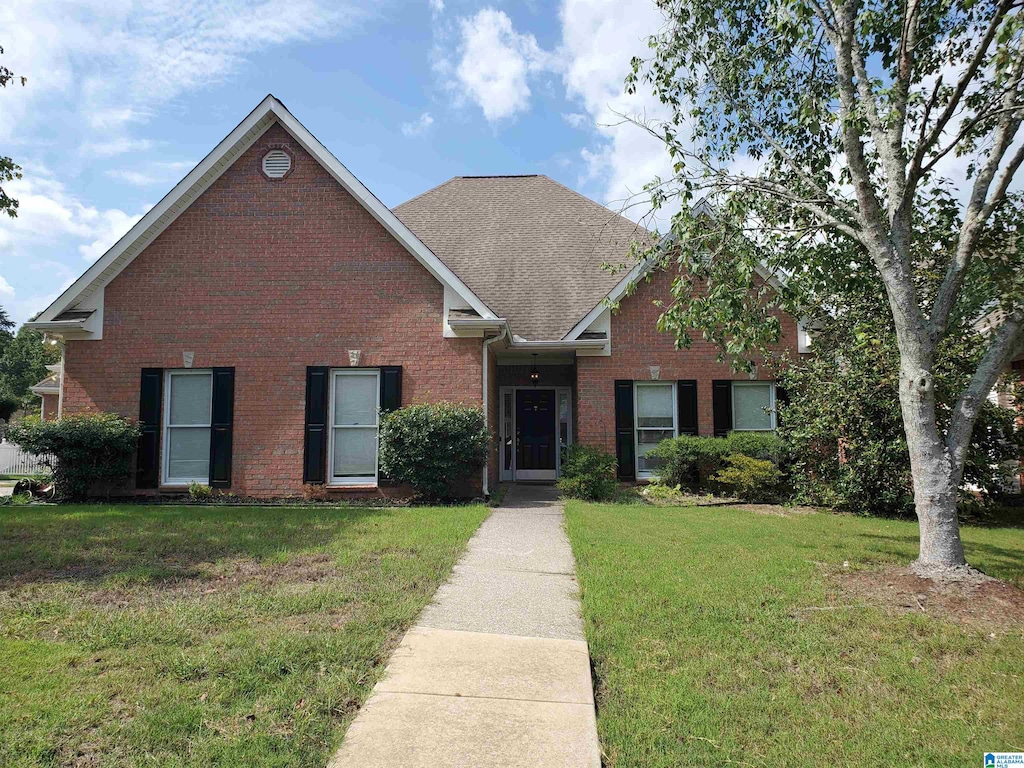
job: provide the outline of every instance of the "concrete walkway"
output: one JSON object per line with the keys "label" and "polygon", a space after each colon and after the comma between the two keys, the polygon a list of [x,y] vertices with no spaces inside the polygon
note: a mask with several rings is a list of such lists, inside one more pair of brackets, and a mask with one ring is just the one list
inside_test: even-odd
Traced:
{"label": "concrete walkway", "polygon": [[582,632],[572,553],[563,526],[562,508],[552,487],[543,486],[512,486],[504,503],[479,528],[452,574],[392,656],[387,671],[349,729],[329,768],[415,768],[419,766],[601,768],[588,651]]}

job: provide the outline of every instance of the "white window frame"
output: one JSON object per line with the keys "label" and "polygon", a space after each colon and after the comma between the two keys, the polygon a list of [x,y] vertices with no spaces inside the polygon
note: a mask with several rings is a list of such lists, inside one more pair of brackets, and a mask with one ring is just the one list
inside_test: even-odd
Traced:
{"label": "white window frame", "polygon": [[[379,479],[379,437],[380,415],[380,370],[367,368],[347,369],[331,369],[328,423],[329,430],[328,439],[328,486],[337,487],[368,486],[377,486]],[[375,430],[377,447],[375,453],[374,472],[372,476],[334,476],[335,429],[361,429],[365,430],[371,428]],[[358,376],[373,377],[375,382],[375,404],[374,411],[376,418],[374,425],[335,425],[335,405],[337,380],[346,376]]]}
{"label": "white window frame", "polygon": [[[164,380],[162,430],[162,438],[161,485],[169,487],[186,486],[192,483],[209,484],[209,473],[204,477],[178,478],[170,477],[170,430],[191,429],[205,429],[212,434],[212,421],[213,373],[212,369],[170,369],[165,372]],[[210,377],[211,385],[210,423],[203,425],[170,425],[172,380],[175,376],[202,375]]]}
{"label": "white window frame", "polygon": [[669,427],[640,427],[638,423],[637,405],[638,399],[637,392],[639,388],[657,386],[671,388],[672,396],[672,438],[677,437],[679,428],[677,383],[673,381],[650,380],[646,381],[633,381],[634,422],[633,429],[635,474],[637,479],[650,479],[656,477],[656,473],[649,470],[641,470],[639,463],[641,457],[639,435],[640,431],[666,431]]}
{"label": "white window frame", "polygon": [[[733,424],[731,426],[733,431],[768,432],[776,431],[776,384],[772,381],[733,381],[731,391],[731,404]],[[766,385],[769,385],[769,405],[770,427],[763,429],[743,429],[735,427],[735,419],[736,409],[735,400],[737,388],[750,387],[762,387]]]}

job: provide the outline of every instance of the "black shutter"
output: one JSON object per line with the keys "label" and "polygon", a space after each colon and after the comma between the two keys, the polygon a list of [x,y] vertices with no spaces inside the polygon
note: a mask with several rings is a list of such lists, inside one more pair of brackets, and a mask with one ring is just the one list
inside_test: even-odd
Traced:
{"label": "black shutter", "polygon": [[380,406],[382,411],[386,412],[400,409],[402,402],[402,366],[381,366],[380,371]]}
{"label": "black shutter", "polygon": [[715,437],[725,437],[732,428],[732,382],[728,380],[715,380],[713,384],[713,424]]}
{"label": "black shutter", "polygon": [[210,448],[210,486],[217,488],[229,488],[231,484],[233,427],[234,378],[236,370],[232,367],[213,368],[211,433]]}
{"label": "black shutter", "polygon": [[321,484],[326,482],[327,436],[327,428],[329,395],[329,368],[325,366],[307,367],[303,483]]}
{"label": "black shutter", "polygon": [[[402,366],[381,366],[380,371],[380,407],[383,412],[389,412],[401,408],[402,402]],[[385,485],[390,483],[390,478],[380,469],[378,475],[378,485]]]}
{"label": "black shutter", "polygon": [[779,422],[778,414],[780,406],[784,407],[789,405],[790,400],[788,392],[786,389],[776,384],[775,388],[776,422],[776,426],[778,426]]}
{"label": "black shutter", "polygon": [[698,417],[697,380],[679,380],[677,384],[677,392],[679,427],[679,434],[695,436],[699,435]]}
{"label": "black shutter", "polygon": [[137,452],[136,488],[158,488],[160,474],[159,469],[160,439],[162,407],[163,368],[143,368],[141,374],[139,420],[141,431]]}
{"label": "black shutter", "polygon": [[618,478],[626,480],[635,479],[634,420],[633,382],[629,380],[615,380],[615,394],[616,454],[618,466]]}

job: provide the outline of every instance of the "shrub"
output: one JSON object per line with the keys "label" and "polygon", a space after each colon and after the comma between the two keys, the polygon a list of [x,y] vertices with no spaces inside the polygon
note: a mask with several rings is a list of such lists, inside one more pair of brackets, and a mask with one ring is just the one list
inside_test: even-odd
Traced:
{"label": "shrub", "polygon": [[669,486],[680,486],[699,491],[711,491],[722,490],[716,478],[717,474],[728,467],[728,456],[739,455],[766,461],[778,469],[783,459],[783,443],[773,432],[731,432],[724,438],[683,436],[664,441],[646,454],[660,460],[659,479],[662,484]]}
{"label": "shrub", "polygon": [[618,489],[618,483],[616,477],[616,458],[611,455],[592,447],[580,445],[571,445],[567,452],[561,466],[561,476],[556,485],[565,497],[593,501],[612,499]]}
{"label": "shrub", "polygon": [[212,488],[208,485],[196,482],[191,482],[188,489],[189,496],[192,501],[200,502],[210,500],[214,493]]}
{"label": "shrub", "polygon": [[680,485],[665,485],[660,482],[655,481],[648,484],[640,490],[640,494],[647,502],[657,505],[674,505],[683,503],[685,499],[686,494]]}
{"label": "shrub", "polygon": [[58,497],[64,500],[83,499],[99,486],[108,492],[127,483],[132,476],[134,453],[140,433],[138,426],[133,422],[113,413],[98,413],[67,416],[57,421],[42,421],[34,417],[8,427],[8,438],[28,452],[37,455],[50,455],[54,456],[53,477]]}
{"label": "shrub", "polygon": [[713,479],[726,491],[743,500],[757,502],[772,501],[778,498],[782,475],[777,466],[768,460],[755,458],[738,453],[727,455],[726,460],[727,466],[716,473]]}
{"label": "shrub", "polygon": [[448,403],[413,405],[382,415],[380,430],[380,471],[391,480],[410,485],[419,496],[432,500],[448,499],[457,494],[457,486],[473,477],[485,465],[489,443],[489,436],[481,409]]}

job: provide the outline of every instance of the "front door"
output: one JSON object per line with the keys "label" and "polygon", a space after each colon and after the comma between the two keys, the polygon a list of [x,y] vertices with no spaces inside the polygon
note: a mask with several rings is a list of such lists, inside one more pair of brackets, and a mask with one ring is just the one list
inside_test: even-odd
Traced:
{"label": "front door", "polygon": [[516,422],[517,436],[516,479],[554,479],[556,475],[557,425],[556,391],[552,390],[539,390],[521,389],[516,391]]}

